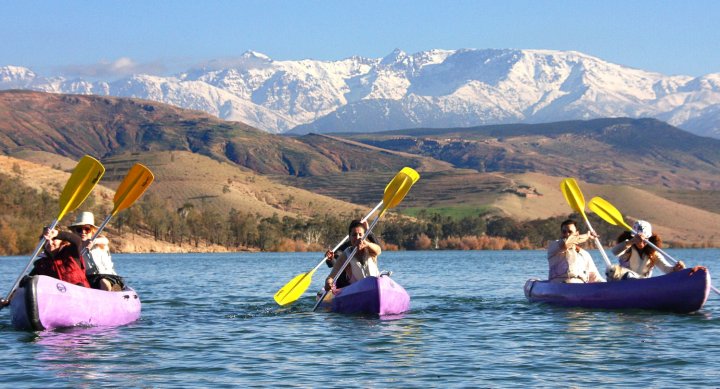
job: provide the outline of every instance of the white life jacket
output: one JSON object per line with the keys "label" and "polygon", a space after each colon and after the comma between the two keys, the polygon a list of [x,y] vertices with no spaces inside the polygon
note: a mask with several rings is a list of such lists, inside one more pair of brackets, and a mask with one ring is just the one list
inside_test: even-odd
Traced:
{"label": "white life jacket", "polygon": [[[364,265],[361,261],[363,255],[368,255],[365,253],[357,253],[351,260],[348,266],[350,273],[350,284],[370,276],[379,276],[379,271],[376,258],[368,256],[364,261]],[[352,246],[346,248],[344,252],[347,259],[355,248]]]}
{"label": "white life jacket", "polygon": [[652,268],[650,259],[642,256],[639,251],[635,249],[632,246],[625,251],[619,254],[619,262],[622,267],[629,269],[637,274],[642,278],[649,278],[652,273]]}
{"label": "white life jacket", "polygon": [[587,251],[584,250],[576,251],[572,248],[570,251],[567,276],[571,283],[580,281],[584,283],[589,283],[589,275],[587,271],[587,263],[592,262],[592,259]]}

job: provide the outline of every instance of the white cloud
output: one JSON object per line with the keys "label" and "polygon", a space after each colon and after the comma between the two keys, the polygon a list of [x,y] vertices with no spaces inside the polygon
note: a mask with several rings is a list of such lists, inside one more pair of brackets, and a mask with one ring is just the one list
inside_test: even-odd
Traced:
{"label": "white cloud", "polygon": [[104,60],[94,64],[84,65],[71,65],[60,68],[60,71],[63,75],[71,77],[96,78],[100,78],[123,77],[135,74],[145,74],[160,75],[167,72],[167,68],[164,64],[157,62],[139,63],[128,57],[122,57],[112,61],[108,61]]}

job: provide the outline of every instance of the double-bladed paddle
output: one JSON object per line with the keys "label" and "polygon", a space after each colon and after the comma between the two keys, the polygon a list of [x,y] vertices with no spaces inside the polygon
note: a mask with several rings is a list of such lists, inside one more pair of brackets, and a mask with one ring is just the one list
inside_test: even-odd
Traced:
{"label": "double-bladed paddle", "polygon": [[[113,200],[114,204],[114,208],[98,228],[91,240],[93,242],[98,237],[112,217],[121,211],[127,208],[135,202],[147,189],[154,180],[154,176],[148,168],[140,163],[136,163],[128,172],[126,176],[117,189]],[[88,250],[87,247],[83,250],[83,256],[92,262],[91,256],[85,256]],[[96,269],[95,263],[87,263],[88,267],[92,269]]]}
{"label": "double-bladed paddle", "polygon": [[[604,220],[610,224],[623,227],[629,231],[634,235],[638,235],[638,232],[625,222],[622,214],[608,201],[600,197],[595,197],[590,200],[589,205],[588,205],[590,209]],[[643,240],[649,245],[669,259],[676,265],[678,261],[644,237]],[[711,289],[716,293],[720,295],[720,290],[711,285]]]}
{"label": "double-bladed paddle", "polygon": [[[98,182],[106,170],[101,163],[87,154],[78,163],[74,169],[60,196],[59,207],[60,211],[56,219],[51,224],[49,228],[54,229],[62,218],[69,212],[71,212],[79,207],[87,197]],[[20,282],[32,265],[45,244],[46,240],[43,236],[33,253],[30,260],[14,283],[4,301],[8,301]]]}
{"label": "double-bladed paddle", "polygon": [[[279,289],[274,296],[276,303],[283,306],[293,303],[307,290],[310,285],[313,275],[326,260],[328,256],[324,256],[320,262],[309,272],[299,274]],[[383,201],[382,201],[366,215],[365,215],[361,221],[365,221],[383,205]],[[349,238],[347,234],[332,250],[333,253],[340,248]]]}
{"label": "double-bladed paddle", "polygon": [[[585,202],[584,197],[575,179],[573,178],[567,178],[562,180],[561,185],[561,190],[566,200],[573,210],[581,215],[585,221],[588,228],[592,233],[595,233],[585,212]],[[594,241],[596,246],[600,252],[608,268],[612,266],[611,262],[606,254],[602,245],[598,238],[595,238]]]}
{"label": "double-bladed paddle", "polygon": [[[401,170],[385,188],[383,199],[383,207],[365,233],[362,239],[364,241],[375,226],[380,218],[388,209],[393,208],[399,204],[413,185],[419,180],[419,174],[412,168],[406,167]],[[332,286],[336,283],[339,277],[358,251],[356,246],[347,258],[333,279]],[[327,289],[318,300],[312,311],[316,311],[318,307],[324,299],[328,292]]]}

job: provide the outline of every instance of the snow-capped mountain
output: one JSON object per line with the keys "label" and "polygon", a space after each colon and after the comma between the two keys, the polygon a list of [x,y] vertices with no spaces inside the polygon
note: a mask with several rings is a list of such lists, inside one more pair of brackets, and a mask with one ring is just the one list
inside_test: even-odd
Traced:
{"label": "snow-capped mountain", "polygon": [[49,78],[39,76],[29,69],[12,66],[0,67],[0,89],[28,89],[59,93],[95,94],[149,99],[185,108],[205,111],[224,119],[243,122],[270,132],[288,132],[373,131],[417,127],[459,127],[485,124],[526,122],[530,123],[605,117],[653,117],[700,135],[720,138],[720,73],[700,77],[672,76],[625,67],[577,52],[541,50],[431,50],[410,55],[398,49],[383,58],[353,57],[337,61],[275,61],[261,53],[247,52],[230,66],[219,69],[196,69],[169,77],[138,75],[114,81],[89,82],[81,79]]}

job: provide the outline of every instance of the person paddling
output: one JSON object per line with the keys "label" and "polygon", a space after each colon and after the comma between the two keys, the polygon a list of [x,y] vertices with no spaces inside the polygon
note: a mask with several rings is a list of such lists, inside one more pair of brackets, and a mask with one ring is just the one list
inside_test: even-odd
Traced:
{"label": "person paddling", "polygon": [[643,220],[637,220],[633,226],[633,230],[638,233],[633,236],[632,232],[628,231],[623,232],[617,239],[617,243],[612,249],[613,254],[617,256],[620,263],[609,268],[607,272],[608,279],[613,280],[618,280],[632,278],[648,278],[652,276],[652,270],[657,266],[663,273],[667,273],[684,269],[685,265],[682,261],[678,261],[674,266],[668,263],[664,256],[658,252],[650,245],[646,243],[645,238],[658,247],[662,247],[662,241],[659,235],[653,233],[651,224]]}
{"label": "person paddling", "polygon": [[[329,268],[333,268],[336,262],[336,258],[337,258],[349,247],[352,249],[353,246],[350,241],[347,241],[338,248],[333,254],[333,256],[326,255],[326,264]],[[350,284],[348,277],[347,278],[345,273],[338,278],[338,279],[335,285],[338,289],[346,286]],[[375,244],[379,244],[379,242],[372,231],[367,235],[366,240],[370,242]]]}
{"label": "person paddling", "polygon": [[381,252],[381,247],[377,244],[363,239],[368,228],[368,221],[353,220],[349,226],[350,245],[336,258],[334,253],[329,249],[326,253],[327,258],[335,258],[333,267],[326,280],[325,286],[325,290],[330,290],[334,287],[333,282],[335,276],[356,247],[357,251],[349,264],[345,269],[345,274],[348,284],[351,284],[369,276],[379,276],[377,258]]}
{"label": "person paddling", "polygon": [[29,274],[30,276],[39,275],[44,275],[74,284],[90,288],[85,272],[85,263],[81,256],[82,244],[81,237],[71,232],[60,232],[56,229],[51,229],[46,227],[43,231],[43,236],[46,240],[43,255],[35,261],[33,269]]}
{"label": "person paddling", "polygon": [[577,229],[577,225],[574,220],[568,219],[561,223],[561,239],[556,240],[549,243],[547,251],[547,256],[549,268],[548,280],[552,282],[571,283],[580,283],[601,282],[605,281],[598,271],[590,255],[586,250],[582,249],[579,245],[598,236],[592,231],[581,235]]}
{"label": "person paddling", "polygon": [[74,223],[70,225],[70,229],[81,237],[83,244],[83,248],[88,249],[88,258],[85,260],[88,265],[87,272],[87,276],[90,283],[93,288],[109,291],[112,290],[121,290],[121,280],[116,273],[109,249],[109,239],[104,235],[100,235],[92,242],[92,238],[99,228],[95,224],[94,214],[91,212],[81,212],[76,219]]}

